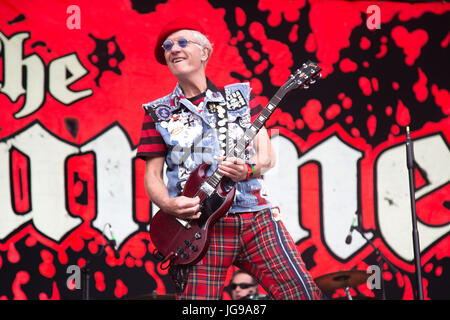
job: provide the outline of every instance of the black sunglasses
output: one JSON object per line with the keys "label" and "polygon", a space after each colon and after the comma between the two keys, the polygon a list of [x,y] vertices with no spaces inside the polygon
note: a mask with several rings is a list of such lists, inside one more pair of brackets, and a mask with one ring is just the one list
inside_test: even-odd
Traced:
{"label": "black sunglasses", "polygon": [[248,288],[256,286],[256,284],[246,283],[232,283],[231,285],[231,289],[234,290],[238,287],[240,287],[242,289],[248,289]]}
{"label": "black sunglasses", "polygon": [[[184,38],[178,38],[180,39],[176,40],[177,43],[180,48],[186,48],[189,42],[195,43],[196,44],[200,44],[194,41],[188,40]],[[170,51],[173,47],[175,43],[171,40],[167,40],[163,42],[162,47],[165,51]]]}

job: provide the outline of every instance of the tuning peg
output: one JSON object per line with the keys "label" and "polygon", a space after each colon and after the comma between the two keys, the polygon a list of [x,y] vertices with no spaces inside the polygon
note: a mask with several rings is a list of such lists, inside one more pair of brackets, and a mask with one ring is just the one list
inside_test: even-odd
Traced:
{"label": "tuning peg", "polygon": [[315,77],[314,79],[313,77],[309,82],[310,84],[314,84],[316,81]]}
{"label": "tuning peg", "polygon": [[309,86],[308,85],[304,85],[303,88],[305,89],[309,89]]}

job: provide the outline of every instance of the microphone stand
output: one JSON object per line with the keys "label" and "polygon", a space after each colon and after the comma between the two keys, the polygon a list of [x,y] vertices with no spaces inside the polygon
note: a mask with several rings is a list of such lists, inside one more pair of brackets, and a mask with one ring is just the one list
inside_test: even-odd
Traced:
{"label": "microphone stand", "polygon": [[361,236],[365,239],[367,243],[373,247],[375,253],[378,257],[377,259],[378,265],[380,269],[381,275],[381,286],[382,300],[386,300],[385,285],[383,274],[383,268],[384,262],[387,264],[390,269],[396,273],[398,273],[399,272],[397,268],[388,260],[374,244],[364,233],[359,223],[357,226],[353,227],[357,232],[361,234]]}
{"label": "microphone stand", "polygon": [[86,263],[85,264],[81,269],[82,274],[84,278],[83,292],[82,297],[83,300],[90,300],[90,294],[89,290],[90,282],[91,268],[90,270],[89,266],[91,263],[92,262],[88,259],[86,259]]}
{"label": "microphone stand", "polygon": [[413,229],[412,233],[413,239],[414,256],[415,264],[415,271],[417,286],[416,298],[423,301],[423,293],[421,267],[420,250],[419,235],[417,227],[417,219],[415,197],[415,191],[414,168],[414,153],[412,139],[411,141],[409,126],[406,126],[406,147],[407,165],[409,176],[410,200],[411,204],[412,224]]}
{"label": "microphone stand", "polygon": [[[92,261],[90,259],[86,259],[86,263],[85,264],[81,269],[82,274],[84,277],[84,283],[82,297],[83,300],[90,300],[90,281],[91,271],[90,266]],[[99,253],[95,254],[94,257],[96,257],[100,255],[105,251],[105,247],[109,244],[107,240],[105,245],[101,245],[102,247]],[[104,232],[107,224],[106,224],[102,232],[103,237],[105,237],[105,233]]]}

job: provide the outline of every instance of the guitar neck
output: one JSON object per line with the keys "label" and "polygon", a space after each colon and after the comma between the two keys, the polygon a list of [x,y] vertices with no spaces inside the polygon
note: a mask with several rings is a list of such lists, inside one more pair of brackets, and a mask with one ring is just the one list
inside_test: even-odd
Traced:
{"label": "guitar neck", "polygon": [[[244,134],[237,142],[235,146],[227,153],[225,158],[235,157],[240,158],[242,154],[270,117],[281,101],[284,97],[281,93],[281,89],[278,89],[277,93],[273,96],[265,108],[261,112]],[[209,177],[207,181],[211,186],[215,188],[220,182],[223,177],[223,175],[219,173],[217,168],[214,173]]]}
{"label": "guitar neck", "polygon": [[[305,84],[313,84],[316,77],[321,77],[318,73],[321,69],[317,64],[311,61],[308,61],[302,65],[301,69],[297,69],[295,73],[291,75],[284,85],[278,89],[275,95],[270,100],[266,107],[262,111],[240,139],[237,142],[235,146],[229,149],[225,158],[235,157],[240,158],[242,154],[261,129],[288,92],[301,86],[308,88]],[[216,188],[223,177],[217,170],[206,180],[211,187]]]}
{"label": "guitar neck", "polygon": [[241,157],[242,154],[261,129],[277,107],[283,98],[283,96],[280,96],[281,89],[279,89],[275,95],[271,99],[265,108],[261,112],[253,122],[250,127],[246,130],[243,136],[237,141],[236,146],[229,151],[226,157]]}

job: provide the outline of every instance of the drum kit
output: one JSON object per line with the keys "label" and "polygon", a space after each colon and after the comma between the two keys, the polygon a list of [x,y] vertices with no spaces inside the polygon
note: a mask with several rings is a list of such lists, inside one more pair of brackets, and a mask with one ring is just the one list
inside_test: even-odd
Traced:
{"label": "drum kit", "polygon": [[331,292],[338,289],[344,289],[346,296],[347,300],[352,300],[373,299],[373,298],[362,296],[352,296],[350,293],[350,288],[355,288],[360,285],[366,283],[367,279],[369,278],[370,274],[364,271],[356,270],[351,270],[347,271],[341,271],[324,275],[316,278],[314,280],[317,285],[322,291],[327,292]]}

